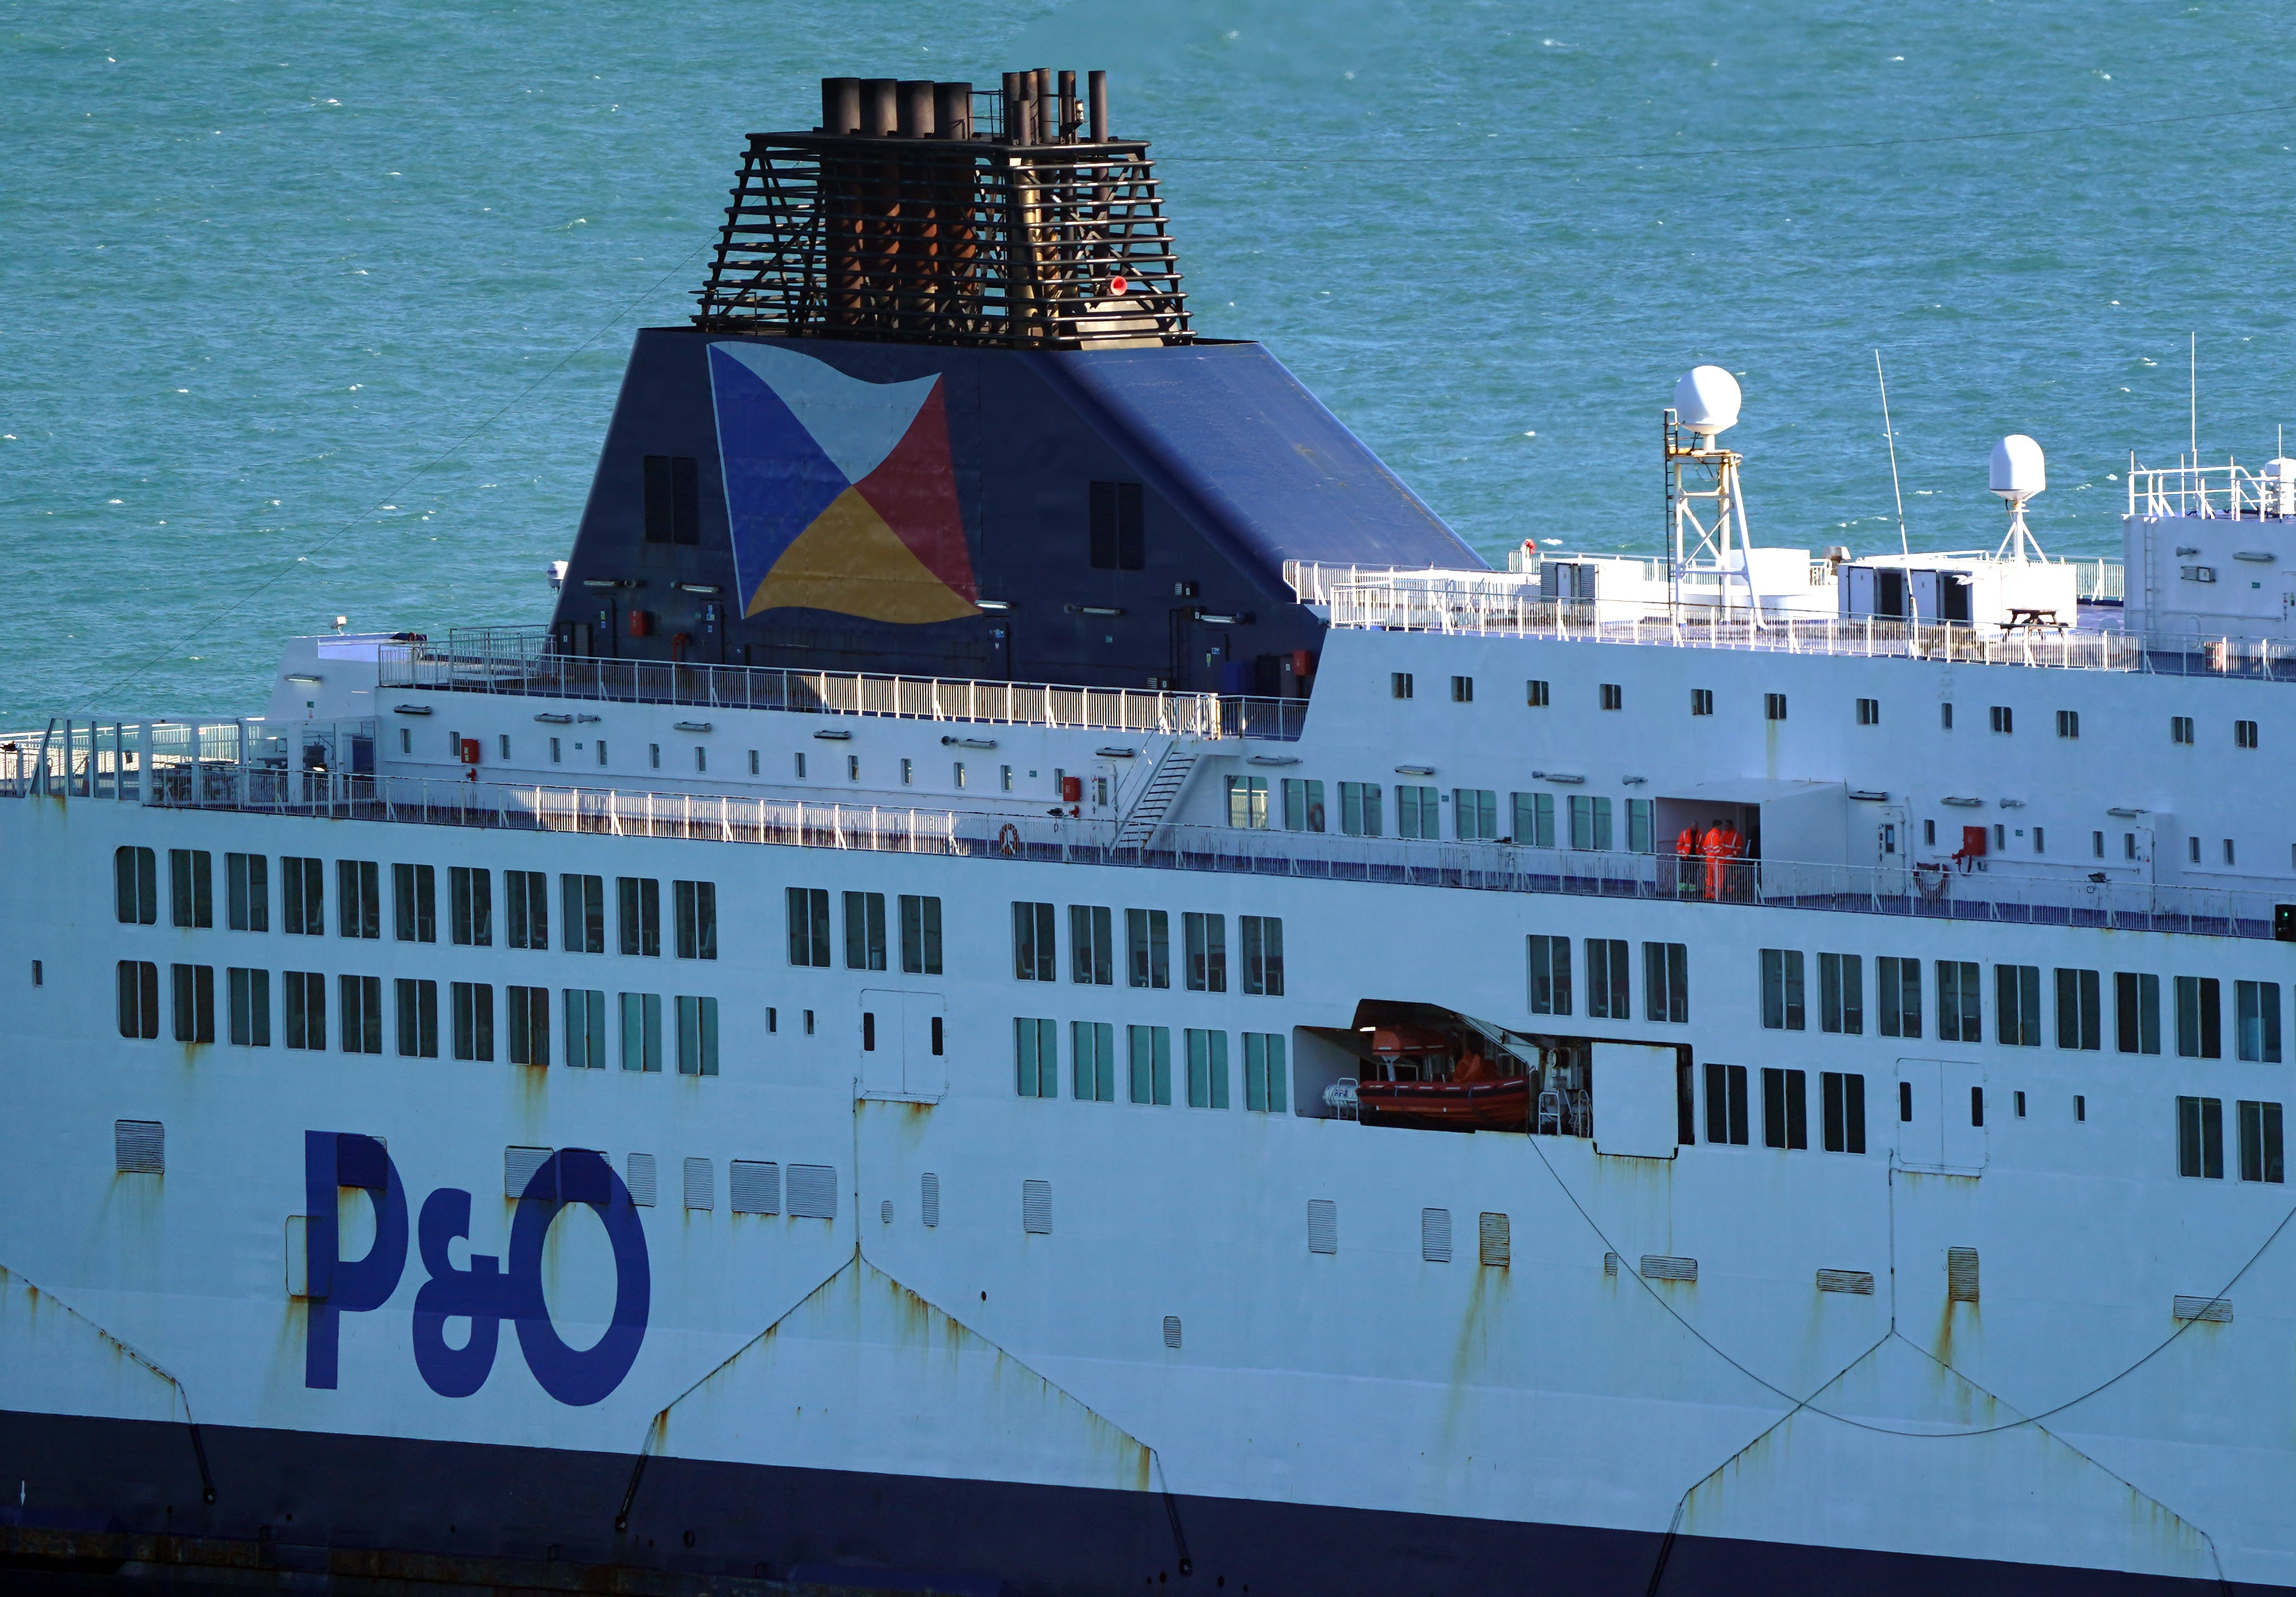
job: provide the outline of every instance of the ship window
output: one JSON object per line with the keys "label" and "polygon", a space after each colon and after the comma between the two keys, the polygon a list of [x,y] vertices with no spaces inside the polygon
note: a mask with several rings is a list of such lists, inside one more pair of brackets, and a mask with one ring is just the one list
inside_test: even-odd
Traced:
{"label": "ship window", "polygon": [[397,978],[394,984],[397,1051],[401,1057],[437,1058],[439,1050],[438,986],[436,981]]}
{"label": "ship window", "polygon": [[1938,1035],[1942,1041],[1981,1042],[1981,994],[1980,989],[1980,966],[1975,962],[1937,960],[1936,965],[1939,1017]]}
{"label": "ship window", "polygon": [[1645,1017],[1653,1022],[1687,1023],[1686,945],[1676,943],[1644,942],[1643,947],[1645,983]]}
{"label": "ship window", "polygon": [[1627,803],[1628,830],[1628,849],[1632,852],[1649,853],[1655,852],[1654,802],[1647,800],[1628,799]]}
{"label": "ship window", "polygon": [[1129,1025],[1128,1033],[1128,1083],[1130,1101],[1136,1104],[1171,1105],[1172,1094],[1169,1027]]}
{"label": "ship window", "polygon": [[648,456],[644,457],[644,536],[646,542],[694,545],[699,542],[698,465],[693,457]]}
{"label": "ship window", "polygon": [[2195,836],[2187,838],[2188,862],[2198,864],[2201,858],[2201,839]]}
{"label": "ship window", "polygon": [[1288,1111],[1288,1072],[1285,1039],[1281,1033],[1242,1033],[1246,1110],[1283,1115]]}
{"label": "ship window", "polygon": [[1288,778],[1283,781],[1283,825],[1286,830],[1324,832],[1326,820],[1324,784],[1321,780]]}
{"label": "ship window", "polygon": [[1074,1022],[1071,1026],[1072,1046],[1072,1092],[1075,1099],[1085,1101],[1114,1102],[1114,1055],[1113,1025],[1108,1023]]}
{"label": "ship window", "polygon": [[914,762],[911,758],[904,757],[900,761],[900,780],[903,785],[914,785]]}
{"label": "ship window", "polygon": [[1473,679],[1470,676],[1453,675],[1450,679],[1452,701],[1456,703],[1471,703],[1473,699]]}
{"label": "ship window", "polygon": [[548,988],[521,985],[505,986],[506,1057],[511,1064],[546,1067],[550,1063],[550,995]]}
{"label": "ship window", "polygon": [[675,1000],[677,1030],[677,1071],[682,1075],[715,1076],[719,1074],[718,1048],[718,1000],[710,996],[677,996]]}
{"label": "ship window", "polygon": [[1169,950],[1168,915],[1168,911],[1127,909],[1128,985],[1136,988],[1165,989],[1169,987]]}
{"label": "ship window", "polygon": [[435,869],[432,866],[396,863],[393,868],[394,894],[394,931],[398,941],[430,943],[436,942]]}
{"label": "ship window", "polygon": [[345,974],[339,978],[340,1047],[345,1053],[381,1055],[383,1051],[381,978]]}
{"label": "ship window", "polygon": [[1397,788],[1398,837],[1432,840],[1440,838],[1442,834],[1439,790],[1435,787],[1413,785],[1398,785]]}
{"label": "ship window", "polygon": [[[603,954],[605,951],[605,903],[603,876],[561,873],[562,919],[562,943],[565,951]],[[505,872],[511,947],[548,948],[546,877],[539,871],[525,873],[527,887],[524,895]],[[522,915],[529,938],[523,945],[517,940]],[[527,900],[523,910],[519,903],[522,895]]]}
{"label": "ship window", "polygon": [[2085,1095],[2075,1095],[2074,1101],[2077,1122],[2086,1122],[2086,1101]]}
{"label": "ship window", "polygon": [[648,746],[650,769],[660,769],[660,748],[659,745],[650,743]]}
{"label": "ship window", "polygon": [[[1051,903],[1017,902],[1013,904],[1013,922],[1014,969],[1017,980],[1056,981],[1055,910]],[[791,963],[808,963],[798,956],[797,925],[799,890],[792,889],[791,906],[792,928]],[[819,963],[827,964],[825,926],[819,940],[823,956]],[[821,915],[825,922],[825,897]]]}
{"label": "ship window", "polygon": [[230,1040],[234,1045],[265,1047],[271,1046],[270,972],[261,969],[230,968],[227,972]]}
{"label": "ship window", "polygon": [[1515,842],[1522,845],[1550,849],[1555,846],[1555,822],[1554,795],[1547,793],[1512,794]]}
{"label": "ship window", "polygon": [[1009,792],[1013,791],[1013,768],[1008,764],[999,766],[999,786],[1001,791]]}
{"label": "ship window", "polygon": [[599,766],[603,767],[608,763],[608,746],[606,741],[603,737],[596,740],[595,747],[596,761]]}
{"label": "ship window", "polygon": [[2175,978],[2175,999],[2177,1052],[2183,1058],[2220,1058],[2220,983],[2218,978],[2180,976]]}
{"label": "ship window", "polygon": [[380,873],[377,861],[338,860],[339,934],[345,938],[380,939],[381,934]]}
{"label": "ship window", "polygon": [[1714,714],[1714,696],[1711,689],[1692,688],[1691,693],[1691,713],[1693,717],[1710,716]]}
{"label": "ship window", "polygon": [[1824,1150],[1857,1154],[1866,1153],[1865,1077],[1861,1074],[1826,1072],[1822,1074],[1822,1145]]}
{"label": "ship window", "polygon": [[174,1040],[187,1043],[213,1043],[215,1035],[213,967],[202,965],[174,964],[171,967],[171,977]]}
{"label": "ship window", "polygon": [[562,754],[561,739],[555,736],[548,739],[549,754],[550,761],[554,764],[561,763]]}
{"label": "ship window", "polygon": [[498,745],[499,758],[506,762],[511,758],[510,741],[507,734],[498,736]]}
{"label": "ship window", "polygon": [[771,1006],[766,1008],[767,1030],[769,1034],[777,1033],[777,1008]]}
{"label": "ship window", "polygon": [[212,927],[211,854],[207,851],[170,849],[170,902],[172,925],[181,927]]}
{"label": "ship window", "polygon": [[1765,1147],[1796,1149],[1807,1149],[1806,1074],[1801,1070],[1766,1067],[1762,1071]]}
{"label": "ship window", "polygon": [[398,729],[402,754],[411,755],[411,729],[403,727]]}
{"label": "ship window", "polygon": [[1706,1137],[1709,1143],[1744,1146],[1749,1142],[1748,1067],[1709,1062],[1705,1066],[1706,1113]]}
{"label": "ship window", "polygon": [[261,854],[226,853],[227,923],[231,929],[258,932],[268,930],[268,857]]}
{"label": "ship window", "polygon": [[2095,1051],[2101,1050],[2101,984],[2098,971],[2060,968],[2054,972],[2057,1011],[2057,1044],[2060,1049]]}
{"label": "ship window", "polygon": [[1526,700],[1529,707],[1539,708],[1549,707],[1551,700],[1550,682],[1543,679],[1530,679],[1526,683]]}
{"label": "ship window", "polygon": [[956,790],[964,790],[967,785],[965,763],[962,761],[953,761],[952,772],[953,785]]}
{"label": "ship window", "polygon": [[619,952],[627,956],[659,957],[661,951],[659,881],[652,878],[617,877],[617,899]]}
{"label": "ship window", "polygon": [[2240,981],[2235,983],[2237,1058],[2246,1062],[2282,1063],[2280,984],[2269,982]]}
{"label": "ship window", "polygon": [[115,914],[119,924],[156,924],[156,856],[154,849],[130,845],[115,850]]}
{"label": "ship window", "polygon": [[707,747],[697,745],[693,751],[695,770],[699,773],[707,772]]}
{"label": "ship window", "polygon": [[1864,1033],[1864,994],[1861,955],[1821,952],[1818,957],[1822,1033],[1857,1035]]}
{"label": "ship window", "polygon": [[1529,1007],[1532,1013],[1567,1016],[1572,1013],[1570,938],[1562,936],[1532,934],[1528,938]]}
{"label": "ship window", "polygon": [[2237,748],[2252,750],[2259,746],[2258,724],[2255,720],[2241,720],[2234,722],[2235,744]]}
{"label": "ship window", "polygon": [[1459,788],[1453,792],[1454,822],[1456,837],[1461,841],[1480,841],[1496,839],[1498,835],[1496,796],[1496,791]]}
{"label": "ship window", "polygon": [[2013,718],[2012,707],[1996,705],[1989,708],[1991,729],[1996,733],[2006,735],[2013,732]]}
{"label": "ship window", "polygon": [[[2092,833],[2092,850],[2093,857],[2100,859],[2104,858],[2104,834],[2101,829]],[[2292,850],[2292,864],[2296,864],[2296,850]]]}
{"label": "ship window", "polygon": [[1890,1037],[1917,1038],[1922,1036],[1922,998],[1921,963],[1918,959],[1885,957],[1877,959],[1878,1034]]}
{"label": "ship window", "polygon": [[2021,1089],[2013,1093],[2013,1112],[2016,1117],[2024,1118],[2027,1115],[2027,1107],[2026,1094]]}
{"label": "ship window", "polygon": [[660,998],[659,994],[624,992],[618,994],[620,1036],[620,1066],[625,1072],[658,1073],[662,1069],[662,1024]]}
{"label": "ship window", "polygon": [[1923,843],[1925,846],[1934,846],[1937,841],[1936,833],[1936,824],[1934,819],[1927,819],[1923,821]]}
{"label": "ship window", "polygon": [[2080,737],[2079,712],[2068,710],[2059,710],[2056,713],[2057,734],[2060,738],[2077,739]]}
{"label": "ship window", "polygon": [[1184,917],[1186,968],[1185,984],[1188,990],[1223,992],[1227,990],[1226,951],[1224,916],[1214,913],[1186,912]]}
{"label": "ship window", "polygon": [[1059,1096],[1057,1035],[1057,1023],[1052,1019],[1015,1017],[1016,1078],[1018,1095],[1027,1098],[1054,1099]]}
{"label": "ship window", "polygon": [[1106,907],[1070,905],[1071,980],[1078,984],[1113,985],[1114,963],[1111,910]]}
{"label": "ship window", "polygon": [[568,989],[563,992],[567,1041],[567,1066],[575,1068],[603,1069],[607,1064],[606,995],[603,991]]}
{"label": "ship window", "polygon": [[2194,741],[2194,718],[2181,716],[2171,717],[2171,739],[2173,744],[2192,745]]}
{"label": "ship window", "polygon": [[494,1020],[493,987],[491,984],[452,983],[450,989],[454,1058],[464,1060],[491,1061],[494,1058]]}
{"label": "ship window", "polygon": [[1231,827],[1244,828],[1265,828],[1267,824],[1267,778],[1251,777],[1230,777],[1226,779],[1228,822]]}
{"label": "ship window", "polygon": [[941,901],[938,896],[900,895],[899,902],[902,970],[907,974],[942,975]]}
{"label": "ship window", "polygon": [[885,895],[878,893],[846,892],[841,894],[844,926],[844,966],[849,969],[881,971],[887,969],[887,938]]}
{"label": "ship window", "polygon": [[2119,1052],[2154,1055],[2161,1052],[2159,976],[2150,974],[2116,973],[2116,1048]]}
{"label": "ship window", "polygon": [[1391,696],[1401,701],[1414,697],[1414,679],[1411,672],[1394,672],[1390,676]]}
{"label": "ship window", "polygon": [[1133,482],[1095,482],[1090,484],[1089,554],[1092,569],[1140,571],[1144,566],[1144,502],[1142,484]]}
{"label": "ship window", "polygon": [[1804,956],[1800,951],[1767,949],[1759,951],[1762,1025],[1767,1029],[1803,1030],[1806,1025]]}
{"label": "ship window", "polygon": [[1611,802],[1608,796],[1573,794],[1569,799],[1570,846],[1575,851],[1609,851],[1612,845]]}
{"label": "ship window", "polygon": [[801,751],[794,753],[795,778],[800,781],[807,780],[807,754]]}
{"label": "ship window", "polygon": [[1880,719],[1878,699],[1861,697],[1857,700],[1857,724],[1863,726],[1878,725]]}
{"label": "ship window", "polygon": [[2181,1177],[2220,1180],[2223,1176],[2223,1138],[2221,1099],[2181,1096],[2177,1099],[2177,1132],[2178,1171]]}
{"label": "ship window", "polygon": [[1953,728],[1953,705],[1949,703],[1941,703],[1940,707],[1940,722],[1941,729],[1950,731]]}
{"label": "ship window", "polygon": [[1239,917],[1242,975],[1242,991],[1248,995],[1283,996],[1285,991],[1283,924],[1281,918],[1246,916]]}
{"label": "ship window", "polygon": [[1589,1018],[1631,1019],[1628,1006],[1629,977],[1628,967],[1628,943],[1622,940],[1587,938],[1584,943],[1587,970]]}
{"label": "ship window", "polygon": [[2228,867],[2235,863],[2235,853],[2234,839],[2226,838],[2222,841],[2221,848],[2222,862]]}
{"label": "ship window", "polygon": [[1185,1032],[1187,1063],[1187,1103],[1191,1107],[1225,1109],[1230,1105],[1227,1038],[1226,1032],[1191,1029]]}
{"label": "ship window", "polygon": [[452,942],[460,946],[491,946],[491,872],[482,868],[450,867],[450,910]]}
{"label": "ship window", "polygon": [[326,1046],[326,1000],[325,979],[319,972],[283,972],[283,1047],[291,1050],[324,1050]]}
{"label": "ship window", "polygon": [[2046,844],[2045,828],[2037,825],[2033,829],[2033,851],[2037,855],[2046,853]]}
{"label": "ship window", "polygon": [[1782,721],[1787,719],[1787,701],[1785,694],[1769,693],[1765,696],[1765,719],[1771,721]]}
{"label": "ship window", "polygon": [[1996,999],[1998,1041],[2004,1045],[2037,1047],[2041,1046],[2039,967],[2031,966],[1996,965]]}
{"label": "ship window", "polygon": [[754,778],[759,776],[761,770],[759,752],[753,749],[747,752],[749,774]]}
{"label": "ship window", "polygon": [[2276,1184],[2285,1183],[2283,1134],[2283,1106],[2276,1102],[2238,1101],[2240,1180]]}
{"label": "ship window", "polygon": [[1621,684],[1600,684],[1600,707],[1604,711],[1618,711],[1622,709],[1623,691]]}
{"label": "ship window", "polygon": [[718,921],[715,884],[710,882],[673,881],[676,956],[681,959],[715,960],[718,956]]}

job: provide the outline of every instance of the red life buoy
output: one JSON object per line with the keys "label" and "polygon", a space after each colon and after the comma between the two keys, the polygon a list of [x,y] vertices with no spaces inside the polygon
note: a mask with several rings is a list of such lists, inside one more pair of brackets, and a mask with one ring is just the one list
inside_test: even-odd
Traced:
{"label": "red life buoy", "polygon": [[1009,821],[1001,826],[998,835],[998,845],[1001,852],[1008,857],[1015,856],[1020,849],[1021,838],[1016,826]]}

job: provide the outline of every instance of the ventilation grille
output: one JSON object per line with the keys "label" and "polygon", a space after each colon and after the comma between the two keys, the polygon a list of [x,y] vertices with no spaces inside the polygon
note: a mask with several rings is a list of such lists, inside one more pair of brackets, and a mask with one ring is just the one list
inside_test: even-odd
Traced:
{"label": "ventilation grille", "polygon": [[1162,1321],[1162,1338],[1164,1346],[1168,1349],[1178,1350],[1182,1346],[1182,1322],[1179,1317],[1173,1315],[1165,1315]]}
{"label": "ventilation grille", "polygon": [[1614,1252],[1605,1252],[1603,1258],[1603,1272],[1606,1277],[1615,1278],[1619,1272],[1620,1256]]}
{"label": "ventilation grille", "polygon": [[1337,1255],[1338,1231],[1336,1202],[1327,1199],[1311,1199],[1308,1206],[1308,1244],[1310,1254]]}
{"label": "ventilation grille", "polygon": [[1049,1181],[1029,1179],[1023,1181],[1022,1213],[1024,1234],[1051,1234],[1053,1230],[1052,1193]]}
{"label": "ventilation grille", "polygon": [[781,1205],[781,1173],[778,1163],[736,1160],[731,1163],[729,1172],[730,1208],[733,1213],[765,1215],[779,1214]]}
{"label": "ventilation grille", "polygon": [[1974,1247],[1948,1247],[1948,1301],[1975,1303],[1980,1299],[1979,1253]]}
{"label": "ventilation grille", "polygon": [[794,1217],[834,1220],[837,1213],[837,1177],[833,1166],[793,1164],[788,1170],[788,1213]]}
{"label": "ventilation grille", "polygon": [[1503,1213],[1483,1212],[1479,1218],[1479,1260],[1483,1266],[1505,1268],[1511,1265],[1511,1225],[1508,1215]]}
{"label": "ventilation grille", "polygon": [[882,1223],[890,1224],[894,1218],[894,1206],[890,1198],[881,1201],[880,1215]]}
{"label": "ventilation grille", "polygon": [[1819,1291],[1872,1296],[1874,1289],[1874,1278],[1871,1272],[1825,1269],[1816,1271],[1816,1285]]}
{"label": "ventilation grille", "polygon": [[1427,1207],[1422,1210],[1422,1254],[1423,1262],[1449,1264],[1452,1258],[1452,1231],[1450,1212],[1444,1208]]}
{"label": "ventilation grille", "polygon": [[1695,1258],[1667,1255],[1642,1255],[1638,1271],[1644,1280],[1695,1282],[1698,1278],[1698,1264]]}
{"label": "ventilation grille", "polygon": [[922,1173],[921,1180],[921,1213],[923,1224],[929,1228],[938,1228],[940,1216],[940,1180],[936,1173],[928,1172]]}
{"label": "ventilation grille", "polygon": [[2198,1321],[2217,1323],[2230,1323],[2234,1319],[2232,1301],[2228,1298],[2178,1296],[2173,1299],[2172,1314],[2177,1321]]}
{"label": "ventilation grille", "polygon": [[708,1157],[690,1157],[684,1160],[684,1206],[689,1210],[709,1211],[714,1209],[714,1166]]}
{"label": "ventilation grille", "polygon": [[115,1170],[120,1173],[164,1173],[164,1130],[162,1123],[129,1120],[115,1121]]}
{"label": "ventilation grille", "polygon": [[639,1206],[655,1206],[657,1200],[657,1174],[655,1156],[644,1153],[633,1153],[627,1156],[627,1183],[634,1205]]}
{"label": "ventilation grille", "polygon": [[526,1197],[531,1180],[551,1157],[552,1148],[511,1146],[504,1149],[504,1196],[513,1199]]}

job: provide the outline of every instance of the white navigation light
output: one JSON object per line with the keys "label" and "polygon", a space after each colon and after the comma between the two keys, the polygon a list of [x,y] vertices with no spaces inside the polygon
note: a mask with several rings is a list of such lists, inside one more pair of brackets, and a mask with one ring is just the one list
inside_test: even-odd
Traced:
{"label": "white navigation light", "polygon": [[2028,435],[2013,434],[1998,440],[1992,452],[1990,468],[1990,491],[2013,504],[2020,504],[2045,490],[2046,484],[2044,454],[2040,446]]}
{"label": "white navigation light", "polygon": [[1697,366],[1677,383],[1673,402],[1681,424],[1695,433],[1710,439],[1737,424],[1742,395],[1738,383],[1729,372],[1713,365]]}

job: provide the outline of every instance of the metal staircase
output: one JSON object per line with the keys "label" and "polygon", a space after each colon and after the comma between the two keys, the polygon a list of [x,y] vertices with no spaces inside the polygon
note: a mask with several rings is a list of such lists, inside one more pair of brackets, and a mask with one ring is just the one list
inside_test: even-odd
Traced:
{"label": "metal staircase", "polygon": [[1146,845],[1185,787],[1200,754],[1175,742],[1162,753],[1140,797],[1125,818],[1116,838],[1117,847],[1139,847]]}

